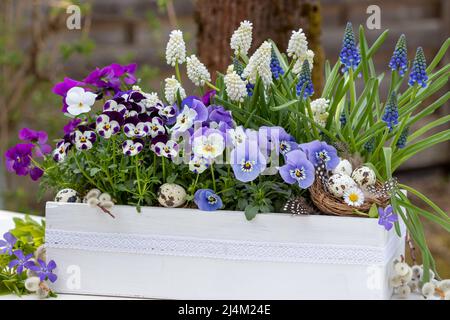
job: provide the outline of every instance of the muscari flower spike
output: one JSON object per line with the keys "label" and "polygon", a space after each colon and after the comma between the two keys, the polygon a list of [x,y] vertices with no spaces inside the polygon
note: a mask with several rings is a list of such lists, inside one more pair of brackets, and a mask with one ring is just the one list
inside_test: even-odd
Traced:
{"label": "muscari flower spike", "polygon": [[361,60],[361,56],[360,55],[359,50],[356,45],[355,36],[353,30],[352,25],[349,21],[346,26],[343,40],[342,47],[340,54],[340,58],[341,62],[344,66],[343,71],[347,72],[349,68],[356,69],[359,64]]}
{"label": "muscari flower spike", "polygon": [[280,62],[277,57],[274,49],[272,47],[272,53],[270,66],[272,74],[274,79],[278,79],[280,76],[284,74],[284,71],[281,66]]}
{"label": "muscari flower spike", "polygon": [[389,131],[392,131],[394,127],[398,124],[398,108],[397,97],[395,92],[392,92],[388,102],[387,102],[384,115],[383,114],[382,120],[385,122],[389,129]]}
{"label": "muscari flower spike", "polygon": [[406,145],[409,132],[409,128],[405,128],[400,135],[400,136],[396,144],[396,146],[400,149],[404,148]]}
{"label": "muscari flower spike", "polygon": [[297,95],[300,96],[303,89],[303,98],[306,98],[305,99],[314,94],[314,90],[312,81],[311,77],[311,73],[309,63],[306,59],[302,64],[302,69],[299,76],[299,81],[296,88],[297,92]]}
{"label": "muscari flower spike", "polygon": [[426,66],[426,61],[424,53],[422,48],[420,47],[418,48],[417,49],[415,59],[414,59],[410,74],[410,78],[408,84],[412,87],[416,82],[424,88],[427,86],[428,76],[427,77]]}
{"label": "muscari flower spike", "polygon": [[374,151],[375,147],[375,138],[373,137],[368,140],[368,141],[364,143],[364,149],[368,152],[370,153]]}
{"label": "muscari flower spike", "polygon": [[407,56],[406,36],[403,33],[398,40],[394,50],[393,54],[389,63],[389,66],[393,72],[395,70],[399,72],[400,76],[403,76],[407,70],[408,61]]}

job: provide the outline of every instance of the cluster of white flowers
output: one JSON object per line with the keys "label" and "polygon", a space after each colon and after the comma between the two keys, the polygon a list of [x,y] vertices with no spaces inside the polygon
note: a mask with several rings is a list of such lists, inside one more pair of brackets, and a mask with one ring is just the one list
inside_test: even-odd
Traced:
{"label": "cluster of white flowers", "polygon": [[185,62],[186,58],[186,48],[184,40],[182,31],[178,30],[173,30],[170,34],[166,49],[166,60],[169,65],[174,66],[177,64],[175,63],[181,64]]}
{"label": "cluster of white flowers", "polygon": [[308,49],[308,43],[305,34],[304,34],[302,29],[301,28],[297,31],[292,31],[292,34],[288,44],[287,52],[288,56],[293,58],[294,59],[298,59],[302,57],[305,57]]}
{"label": "cluster of white flowers", "polygon": [[156,106],[159,103],[161,103],[161,101],[156,92],[152,92],[150,93],[143,93],[144,97],[146,98],[145,101],[145,105],[148,109],[149,108]]}
{"label": "cluster of white flowers", "polygon": [[192,55],[186,59],[187,63],[187,74],[190,80],[197,86],[203,86],[207,81],[209,82],[211,81],[211,77],[209,72],[204,64],[200,62],[198,58],[194,55]]}
{"label": "cluster of white flowers", "polygon": [[327,111],[329,106],[329,100],[328,100],[324,98],[320,98],[313,100],[310,105],[313,113],[314,121],[321,126],[325,127],[327,120],[329,115]]}
{"label": "cluster of white flowers", "polygon": [[230,100],[237,102],[243,102],[245,97],[247,96],[246,82],[234,71],[233,64],[228,67],[227,73],[224,78],[225,85],[227,94]]}
{"label": "cluster of white flowers", "polygon": [[255,52],[250,58],[247,65],[243,71],[242,76],[244,79],[248,79],[251,84],[256,82],[257,75],[259,75],[265,86],[269,86],[272,82],[272,74],[270,66],[271,60],[272,46],[269,41],[265,41]]}
{"label": "cluster of white flowers", "polygon": [[252,33],[253,27],[251,22],[246,20],[241,22],[237,30],[235,30],[231,38],[230,43],[231,49],[233,49],[236,55],[241,54],[247,54],[251,46],[252,40]]}
{"label": "cluster of white flowers", "polygon": [[166,78],[165,81],[165,97],[168,103],[170,104],[174,104],[177,100],[177,92],[179,92],[181,99],[185,99],[186,95],[185,91],[181,85],[175,78],[175,76],[170,77],[172,78]]}
{"label": "cluster of white flowers", "polygon": [[292,69],[293,73],[298,74],[301,72],[302,66],[305,60],[307,60],[309,64],[310,70],[312,70],[313,66],[314,57],[314,53],[313,51],[308,49],[305,54],[305,55],[299,57],[294,64],[293,68]]}
{"label": "cluster of white flowers", "polygon": [[394,292],[398,295],[399,298],[407,298],[411,292],[419,292],[427,299],[438,298],[446,300],[450,300],[450,279],[440,281],[436,279],[434,272],[430,270],[430,281],[425,283],[422,282],[423,272],[423,266],[414,265],[412,268],[406,263],[397,259],[394,262],[394,274],[390,281],[390,285],[394,288]]}

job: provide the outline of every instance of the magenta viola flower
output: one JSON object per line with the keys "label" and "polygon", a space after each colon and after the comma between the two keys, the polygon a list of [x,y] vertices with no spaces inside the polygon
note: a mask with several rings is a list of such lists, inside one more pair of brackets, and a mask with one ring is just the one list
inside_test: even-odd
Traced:
{"label": "magenta viola flower", "polygon": [[216,91],[214,90],[208,90],[202,97],[202,101],[205,106],[209,106],[211,104],[211,100],[213,99],[216,94]]}
{"label": "magenta viola flower", "polygon": [[82,120],[78,118],[75,118],[71,120],[63,127],[64,134],[70,134],[75,131],[75,130],[82,121]]}
{"label": "magenta viola flower", "polygon": [[20,176],[26,176],[29,172],[31,164],[32,153],[34,145],[30,143],[24,144],[18,144],[6,151],[5,155],[6,161],[6,167],[8,171],[13,172]]}
{"label": "magenta viola flower", "polygon": [[305,189],[311,186],[315,179],[315,169],[313,164],[307,159],[306,155],[303,151],[299,150],[294,150],[286,154],[286,163],[284,166],[280,167],[279,172],[284,181],[289,184],[293,184],[297,183],[301,189]]}
{"label": "magenta viola flower", "polygon": [[10,232],[6,232],[3,236],[4,240],[0,240],[0,253],[5,254],[12,255],[14,246],[16,244],[17,240]]}
{"label": "magenta viola flower", "polygon": [[28,128],[24,128],[19,131],[19,139],[26,142],[31,142],[36,144],[35,152],[37,157],[42,157],[47,154],[49,154],[52,150],[51,146],[46,143],[48,139],[48,134],[44,131],[36,131]]}
{"label": "magenta viola flower", "polygon": [[144,143],[143,141],[139,139],[134,139],[136,140],[127,140],[123,142],[122,146],[123,154],[127,155],[128,156],[134,156],[140,153],[143,149]]}
{"label": "magenta viola flower", "polygon": [[327,143],[316,140],[311,142],[299,145],[300,149],[301,149],[306,153],[308,160],[312,162],[316,166],[323,162],[328,170],[333,170],[339,164],[340,160],[337,154],[337,150],[332,146],[328,145]]}
{"label": "magenta viola flower", "polygon": [[119,92],[121,83],[119,76],[115,73],[118,71],[115,67],[107,66],[102,68],[97,68],[88,75],[83,81],[88,84],[95,86],[102,89],[108,90],[112,90],[115,92]]}
{"label": "magenta viola flower", "polygon": [[57,276],[53,273],[53,270],[57,267],[56,263],[52,260],[49,261],[47,265],[45,261],[44,261],[40,259],[37,259],[37,264],[27,267],[31,270],[35,272],[42,282],[43,281],[47,280],[47,279],[53,283],[57,280]]}
{"label": "magenta viola flower", "polygon": [[384,208],[378,207],[379,218],[378,223],[378,224],[384,226],[384,228],[388,231],[392,228],[394,223],[398,221],[398,215],[393,211],[393,207],[389,204],[387,207],[383,209]]}
{"label": "magenta viola flower", "polygon": [[231,159],[231,166],[233,170],[235,177],[240,181],[245,182],[249,182],[254,180],[265,170],[267,163],[266,159],[262,153],[259,149],[258,144],[247,141],[240,144],[232,150],[230,155]]}
{"label": "magenta viola flower", "polygon": [[208,189],[200,189],[195,192],[194,197],[194,201],[198,208],[203,211],[214,211],[220,209],[223,205],[221,198],[212,190]]}
{"label": "magenta viola flower", "polygon": [[85,83],[65,77],[63,82],[58,83],[53,87],[52,92],[64,98],[62,100],[63,103],[62,112],[66,113],[67,111],[68,106],[65,101],[65,100],[67,93],[71,88],[79,86],[83,86],[86,84]]}
{"label": "magenta viola flower", "polygon": [[122,69],[122,74],[124,81],[127,85],[132,85],[136,83],[137,81],[135,74],[137,68],[137,64],[136,63],[132,63],[130,64],[125,66],[120,66],[119,64],[119,68],[121,67]]}
{"label": "magenta viola flower", "polygon": [[12,252],[16,257],[16,259],[10,261],[9,265],[8,263],[9,269],[14,267],[18,268],[16,270],[19,275],[23,272],[24,268],[29,268],[33,266],[34,266],[34,262],[29,260],[33,257],[33,254],[24,255],[24,253],[20,250],[16,250]]}

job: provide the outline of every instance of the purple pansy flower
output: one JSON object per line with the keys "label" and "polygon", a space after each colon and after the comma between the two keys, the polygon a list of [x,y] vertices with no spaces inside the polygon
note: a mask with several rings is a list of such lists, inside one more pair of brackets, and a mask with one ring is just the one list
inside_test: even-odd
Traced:
{"label": "purple pansy flower", "polygon": [[57,280],[57,276],[53,273],[53,270],[57,267],[56,263],[52,260],[50,260],[47,265],[43,260],[39,259],[37,259],[38,264],[28,267],[31,270],[35,272],[40,279],[40,281],[44,281],[47,279],[53,283]]}
{"label": "purple pansy flower", "polygon": [[10,232],[6,232],[3,236],[4,240],[0,240],[0,253],[12,255],[14,246],[17,241],[17,240]]}
{"label": "purple pansy flower", "polygon": [[306,154],[308,159],[316,166],[323,162],[328,170],[333,170],[339,164],[340,160],[334,147],[327,144],[327,143],[316,140],[311,142],[299,145],[300,149],[302,149]]}
{"label": "purple pansy flower", "polygon": [[166,129],[165,129],[163,120],[161,118],[157,117],[153,117],[149,123],[148,125],[149,127],[149,135],[153,138],[166,133]]}
{"label": "purple pansy flower", "polygon": [[107,66],[100,69],[98,67],[87,76],[84,80],[85,83],[90,84],[94,86],[108,90],[113,90],[114,92],[118,92],[120,88],[120,78],[114,73],[118,71],[115,67]]}
{"label": "purple pansy flower", "polygon": [[216,194],[215,194],[213,190],[207,189],[200,189],[195,192],[194,199],[195,204],[197,205],[200,210],[207,211],[213,211],[217,210],[221,208],[223,204],[221,198]]}
{"label": "purple pansy flower", "polygon": [[70,134],[74,131],[82,121],[82,120],[78,118],[75,118],[71,120],[63,127],[64,134]]}
{"label": "purple pansy flower", "polygon": [[266,159],[260,150],[257,143],[253,143],[249,141],[244,142],[234,148],[231,152],[230,157],[231,165],[235,176],[239,181],[246,182],[253,181],[265,170],[267,162]]}
{"label": "purple pansy flower", "polygon": [[140,153],[143,149],[144,143],[143,141],[139,139],[134,139],[136,140],[127,140],[123,142],[122,147],[123,153],[128,156],[134,156]]}
{"label": "purple pansy flower", "polygon": [[106,101],[103,107],[103,111],[105,112],[110,111],[115,111],[121,113],[123,117],[125,115],[127,111],[127,107],[123,104],[114,100],[109,100],[107,101]]}
{"label": "purple pansy flower", "polygon": [[313,164],[307,159],[306,155],[303,151],[299,150],[294,150],[286,154],[286,163],[284,166],[280,167],[279,172],[281,176],[286,183],[291,184],[298,183],[301,189],[305,189],[309,187],[313,184],[315,177],[315,170]]}
{"label": "purple pansy flower", "polygon": [[18,144],[6,151],[5,155],[6,161],[6,167],[8,171],[13,172],[20,176],[26,176],[29,172],[31,162],[32,152],[35,145],[28,143],[26,144]]}
{"label": "purple pansy flower", "polygon": [[98,134],[108,140],[112,135],[119,133],[123,119],[122,115],[118,112],[114,111],[112,112],[105,112],[97,117],[96,122],[96,130]]}
{"label": "purple pansy flower", "polygon": [[24,253],[20,250],[16,250],[12,253],[16,256],[17,259],[12,260],[9,264],[9,268],[17,267],[17,273],[20,274],[22,273],[24,268],[29,268],[33,266],[34,266],[34,262],[29,260],[33,257],[33,254],[24,255]]}
{"label": "purple pansy flower", "polygon": [[56,145],[56,149],[53,151],[52,156],[53,154],[53,158],[57,163],[64,161],[68,151],[70,149],[71,145],[72,144],[68,142],[64,139],[61,139]]}
{"label": "purple pansy flower", "polygon": [[211,104],[211,100],[212,100],[216,93],[216,91],[214,90],[208,90],[202,97],[202,101],[205,106],[209,106]]}
{"label": "purple pansy flower", "polygon": [[136,63],[132,63],[128,65],[124,66],[121,65],[116,63],[114,63],[109,66],[113,69],[113,71],[115,76],[119,77],[124,76],[124,81],[127,85],[131,85],[136,83],[137,80],[135,76],[135,72],[137,68],[137,64]]}
{"label": "purple pansy flower", "polygon": [[205,122],[208,118],[208,111],[206,107],[196,96],[191,96],[186,98],[182,101],[183,111],[177,116],[175,124],[172,129],[174,131],[184,132],[193,127],[194,123],[200,122],[201,123]]}
{"label": "purple pansy flower", "polygon": [[132,138],[136,137],[138,138],[142,138],[148,135],[150,130],[148,124],[145,122],[140,121],[138,117],[137,116],[135,117],[131,117],[126,119],[124,124],[123,129],[124,132],[127,137]]}
{"label": "purple pansy flower", "polygon": [[29,173],[32,180],[35,181],[39,180],[42,176],[44,172],[43,170],[36,166],[35,166],[31,168]]}
{"label": "purple pansy flower", "polygon": [[178,148],[178,144],[175,141],[171,140],[164,141],[163,137],[160,142],[158,138],[157,138],[153,141],[152,139],[151,149],[156,155],[161,156],[168,158],[173,158],[177,156],[179,147]]}
{"label": "purple pansy flower", "polygon": [[197,174],[201,174],[203,172],[210,166],[211,162],[211,160],[200,156],[192,156],[192,158],[189,163],[189,170]]}
{"label": "purple pansy flower", "polygon": [[222,106],[218,106],[212,105],[207,108],[209,113],[208,118],[208,122],[210,127],[213,128],[217,128],[221,131],[225,133],[227,129],[229,129],[235,127],[235,125],[233,121],[231,112],[227,110],[225,110]]}
{"label": "purple pansy flower", "polygon": [[46,143],[48,139],[48,134],[44,131],[36,131],[28,128],[24,128],[19,131],[19,139],[26,142],[31,142],[36,144],[35,153],[36,151],[36,156],[41,157],[51,152],[52,150],[51,146]]}
{"label": "purple pansy flower", "polygon": [[393,211],[393,207],[389,204],[387,207],[383,209],[384,208],[378,207],[379,218],[378,223],[378,224],[384,226],[384,228],[388,231],[392,228],[394,223],[398,221],[398,215]]}
{"label": "purple pansy flower", "polygon": [[62,101],[63,103],[62,112],[66,113],[68,105],[66,104],[65,99],[67,93],[71,88],[79,86],[83,86],[86,84],[85,83],[65,77],[63,82],[58,83],[53,87],[52,92],[63,97]]}
{"label": "purple pansy flower", "polygon": [[90,128],[79,128],[79,130],[75,131],[73,137],[75,146],[77,150],[83,151],[91,149],[93,147],[93,143],[95,142],[97,137],[94,131],[90,130]]}

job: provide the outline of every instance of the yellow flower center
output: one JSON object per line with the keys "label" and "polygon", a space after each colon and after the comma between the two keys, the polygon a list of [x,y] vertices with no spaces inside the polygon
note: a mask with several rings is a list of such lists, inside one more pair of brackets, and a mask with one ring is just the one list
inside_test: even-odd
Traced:
{"label": "yellow flower center", "polygon": [[357,194],[353,193],[349,195],[349,200],[353,202],[355,202],[359,200],[359,196]]}

